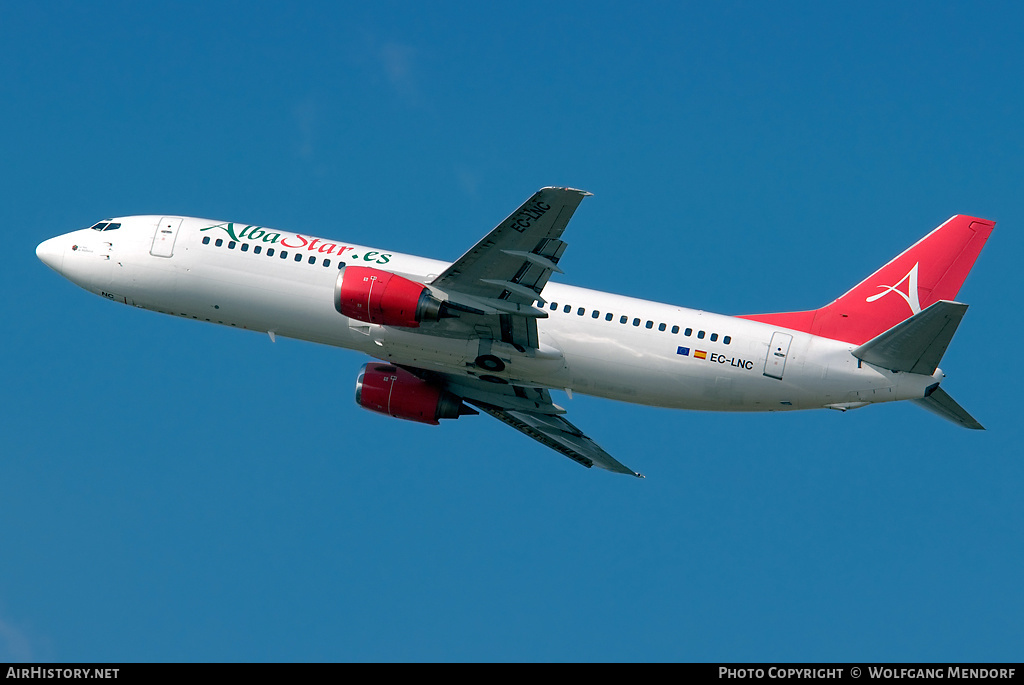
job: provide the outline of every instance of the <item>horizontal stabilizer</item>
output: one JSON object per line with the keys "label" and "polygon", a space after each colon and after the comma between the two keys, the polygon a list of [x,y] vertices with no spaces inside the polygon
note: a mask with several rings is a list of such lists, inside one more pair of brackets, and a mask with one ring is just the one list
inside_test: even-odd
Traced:
{"label": "horizontal stabilizer", "polygon": [[934,373],[968,307],[964,304],[942,300],[887,330],[854,350],[852,355],[866,362],[887,369],[929,375]]}
{"label": "horizontal stabilizer", "polygon": [[911,400],[916,404],[928,410],[945,419],[969,429],[984,430],[983,426],[976,420],[943,390],[938,386],[925,398]]}

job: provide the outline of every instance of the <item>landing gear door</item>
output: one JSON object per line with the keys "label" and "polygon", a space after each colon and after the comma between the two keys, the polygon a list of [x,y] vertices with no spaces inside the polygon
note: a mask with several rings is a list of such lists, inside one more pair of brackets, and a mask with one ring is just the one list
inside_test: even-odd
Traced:
{"label": "landing gear door", "polygon": [[779,332],[775,332],[772,337],[765,364],[764,375],[781,380],[783,376],[785,366],[792,340],[792,335]]}
{"label": "landing gear door", "polygon": [[173,249],[178,231],[182,222],[182,218],[178,217],[163,217],[157,226],[151,250],[151,255],[161,257],[171,257],[173,254]]}

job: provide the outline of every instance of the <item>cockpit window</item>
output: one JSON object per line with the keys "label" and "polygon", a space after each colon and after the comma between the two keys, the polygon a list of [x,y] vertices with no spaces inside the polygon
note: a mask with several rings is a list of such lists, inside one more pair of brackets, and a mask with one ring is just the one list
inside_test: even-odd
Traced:
{"label": "cockpit window", "polygon": [[92,226],[92,230],[103,231],[115,230],[121,227],[121,223],[112,223],[108,221],[103,221],[105,222],[100,222]]}
{"label": "cockpit window", "polygon": [[94,230],[101,231],[105,229],[109,222],[100,222],[91,227]]}
{"label": "cockpit window", "polygon": [[110,223],[102,230],[107,231],[115,230],[121,227],[121,223]]}

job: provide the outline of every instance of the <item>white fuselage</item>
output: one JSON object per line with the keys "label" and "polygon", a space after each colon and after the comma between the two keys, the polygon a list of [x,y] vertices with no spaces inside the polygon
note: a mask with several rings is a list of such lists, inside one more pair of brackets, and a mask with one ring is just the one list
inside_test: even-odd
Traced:
{"label": "white fuselage", "polygon": [[[450,265],[445,262],[260,227],[160,215],[112,219],[122,226],[106,231],[83,229],[47,241],[38,247],[40,258],[74,283],[108,299],[172,315],[357,350],[378,359],[451,373],[464,373],[477,354],[477,341],[443,335],[445,322],[426,323],[419,329],[380,326],[350,319],[338,314],[331,299],[341,264],[377,267],[428,284]],[[885,370],[860,361],[851,354],[855,345],[753,321],[550,282],[542,291],[545,302],[536,304],[549,315],[537,321],[540,345],[536,355],[516,358],[499,374],[520,383],[661,407],[737,411],[771,411],[827,407],[849,409],[869,403],[918,398],[943,377],[940,370],[931,376]]]}

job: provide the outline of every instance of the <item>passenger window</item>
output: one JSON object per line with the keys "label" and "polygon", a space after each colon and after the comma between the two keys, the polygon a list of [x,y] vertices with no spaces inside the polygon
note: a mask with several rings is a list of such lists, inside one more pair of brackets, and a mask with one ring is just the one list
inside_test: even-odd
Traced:
{"label": "passenger window", "polygon": [[633,326],[637,327],[640,325],[641,321],[639,318],[634,318],[632,324]]}
{"label": "passenger window", "polygon": [[627,323],[628,317],[624,315],[623,314],[620,318],[620,324],[624,324]]}
{"label": "passenger window", "polygon": [[236,245],[237,244],[233,241],[229,241],[227,247],[228,245],[228,249],[234,249]]}
{"label": "passenger window", "polygon": [[658,329],[660,331],[665,331],[667,327],[665,323],[660,323]]}
{"label": "passenger window", "polygon": [[253,247],[254,254],[260,254],[262,250],[262,246],[257,245]]}
{"label": "passenger window", "polygon": [[558,306],[559,305],[555,302],[552,302],[550,305],[550,310],[552,311],[556,311]]}
{"label": "passenger window", "polygon": [[601,313],[597,310],[594,310],[592,314],[592,318],[597,319],[599,318],[600,314]]}
{"label": "passenger window", "polygon": [[583,316],[585,312],[585,308],[581,307],[580,307],[577,312],[578,316]]}
{"label": "passenger window", "polygon": [[209,238],[211,237],[207,236],[203,238],[202,243],[202,244],[207,245],[209,244],[211,239]]}
{"label": "passenger window", "polygon": [[723,338],[723,342],[725,345],[729,345],[731,342],[731,336],[726,336]]}
{"label": "passenger window", "polygon": [[648,320],[645,325],[646,328],[648,329],[652,329],[653,327],[653,321]]}
{"label": "passenger window", "polygon": [[323,265],[325,267],[329,267],[331,263],[331,260],[329,259],[325,259]]}
{"label": "passenger window", "polygon": [[605,320],[610,322],[613,318],[613,314],[611,313],[607,313],[605,316]]}
{"label": "passenger window", "polygon": [[317,259],[313,256],[310,256],[308,260],[308,263],[312,265],[313,264],[315,264],[316,260]]}
{"label": "passenger window", "polygon": [[703,339],[705,336],[705,332],[701,330],[702,331],[698,331],[697,338],[699,339]]}
{"label": "passenger window", "polygon": [[563,309],[564,313],[569,313],[571,310],[571,306],[567,304],[565,304]]}
{"label": "passenger window", "polygon": [[242,243],[240,248],[242,252],[247,252],[249,248],[249,244],[247,243]]}
{"label": "passenger window", "polygon": [[288,255],[288,251],[283,250],[279,253],[279,257],[282,259],[286,259]]}
{"label": "passenger window", "polygon": [[301,253],[297,253],[296,252],[294,261],[299,262],[303,261],[302,260],[302,256]]}
{"label": "passenger window", "polygon": [[266,253],[268,257],[270,257],[274,256],[275,250],[274,248],[268,248],[267,253]]}
{"label": "passenger window", "polygon": [[218,247],[222,246],[223,244],[223,240],[218,238],[215,242],[215,246]]}
{"label": "passenger window", "polygon": [[678,325],[674,325],[671,330],[671,333],[674,334],[678,334],[680,329]]}
{"label": "passenger window", "polygon": [[710,337],[710,341],[714,342],[717,341],[718,337],[718,334],[716,333],[712,333]]}
{"label": "passenger window", "polygon": [[688,337],[692,335],[692,328],[686,328],[684,332],[684,335]]}

